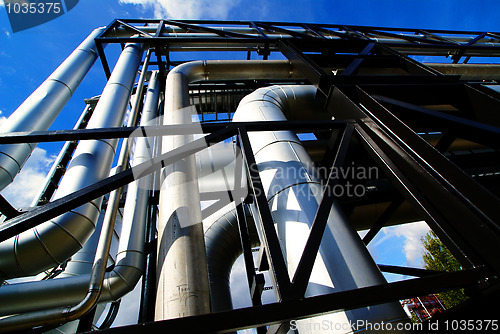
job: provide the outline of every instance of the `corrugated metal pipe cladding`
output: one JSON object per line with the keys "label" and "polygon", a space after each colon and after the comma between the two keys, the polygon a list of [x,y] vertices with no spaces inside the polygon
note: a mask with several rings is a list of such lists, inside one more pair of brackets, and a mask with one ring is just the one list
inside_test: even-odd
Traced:
{"label": "corrugated metal pipe cladding", "polygon": [[[61,263],[78,251],[94,231],[97,218],[99,214],[102,198],[99,198],[59,216],[38,226],[0,243],[0,279],[34,275]],[[122,126],[131,91],[143,53],[142,45],[136,44],[127,44],[124,49],[104,90],[92,116],[87,125],[88,129],[94,128],[117,127]],[[108,176],[114,156],[117,139],[109,140],[92,140],[82,141],[77,148],[55,195],[54,199],[60,198],[73,192],[95,183]]]}
{"label": "corrugated metal pipe cladding", "polygon": [[[1,127],[0,132],[33,131],[40,131],[47,130],[69,100],[97,58],[97,50],[94,40],[105,28],[98,28],[93,31],[44,82],[17,108]],[[37,145],[36,143],[0,145],[0,191],[11,183]]]}
{"label": "corrugated metal pipe cladding", "polygon": [[[290,131],[268,131],[264,132],[250,132],[249,136],[261,178],[287,265],[290,278],[295,273],[322,195],[323,187],[320,181],[315,176],[313,163],[296,135]],[[347,220],[338,205],[334,204],[331,210],[319,252],[315,262],[305,296],[313,296],[386,283],[383,276],[356,232]],[[228,279],[231,267],[230,262],[234,261],[241,252],[241,246],[237,240],[237,227],[235,213],[231,210],[214,218],[210,217],[203,222],[209,227],[206,231],[208,265],[211,284],[211,295],[214,311],[227,309],[231,304]],[[286,121],[285,114],[293,115],[320,112],[313,108],[316,89],[312,86],[275,86],[259,89],[242,99],[232,121]],[[301,333],[348,333],[354,330],[368,330],[360,325],[362,320],[366,325],[383,322],[403,322],[408,320],[399,303],[388,303],[349,311],[335,313],[294,322],[294,327]],[[320,324],[337,324],[327,328]]]}
{"label": "corrugated metal pipe cladding", "polygon": [[[145,246],[145,230],[147,215],[147,205],[152,176],[150,175],[128,184],[126,199],[123,214],[122,225],[115,265],[112,271],[107,273],[104,280],[99,302],[107,302],[119,299],[132,290],[140,279],[144,268]],[[85,274],[48,280],[4,285],[0,290],[0,316],[18,313],[28,312],[77,304],[85,295],[90,279],[90,274]],[[151,125],[151,121],[155,120],[158,113],[159,85],[155,71],[151,77],[141,119],[141,125]],[[153,148],[152,137],[141,137],[136,140],[134,155],[131,163],[133,167],[152,158],[151,146]],[[96,247],[97,239],[94,243],[94,248]]]}

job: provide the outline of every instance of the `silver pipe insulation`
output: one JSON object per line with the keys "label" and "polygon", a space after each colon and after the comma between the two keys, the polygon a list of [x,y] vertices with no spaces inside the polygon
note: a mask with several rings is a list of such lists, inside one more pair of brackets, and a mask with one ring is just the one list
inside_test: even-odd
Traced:
{"label": "silver pipe insulation", "polygon": [[[159,203],[157,277],[157,292],[155,320],[160,320],[210,312],[209,288],[206,265],[205,247],[201,222],[201,213],[195,160],[192,155],[165,168],[162,173],[162,183]],[[171,70],[167,77],[164,119],[164,125],[192,124],[188,83],[203,80],[252,79],[259,78],[286,78],[293,77],[293,72],[289,61],[196,61],[183,64]],[[181,146],[193,140],[193,135],[165,136],[162,143],[162,151],[165,152]]]}
{"label": "silver pipe insulation", "polygon": [[[8,317],[0,321],[0,331],[7,331],[27,329],[37,326],[60,324],[77,319],[91,310],[99,300],[111,243],[117,206],[112,201],[107,209],[102,227],[95,258],[84,298],[76,305],[72,306],[40,311]],[[124,49],[106,86],[94,113],[89,122],[89,128],[93,128],[96,124],[100,127],[117,127],[121,125],[126,112],[128,102],[139,64],[142,59],[143,47],[139,44],[127,44]],[[67,173],[61,182],[61,188],[68,176],[72,174],[72,167],[79,163],[79,167],[89,168],[93,166],[97,167],[96,163],[103,165],[104,171],[109,171],[115,151],[117,139],[109,141],[97,141],[85,142],[78,146]],[[82,162],[78,160],[81,147],[85,153],[91,153],[97,158],[93,164],[86,159]],[[87,176],[87,179],[97,176],[78,169],[76,176]],[[92,151],[86,150],[87,146],[98,149]],[[95,217],[91,222],[93,229],[95,226]],[[107,175],[98,175],[100,180]],[[72,179],[68,183],[79,183]],[[72,248],[65,245],[65,251]],[[126,152],[128,148],[124,148],[121,152]],[[99,209],[102,198],[100,198],[98,207]],[[95,115],[100,124],[95,120]],[[122,158],[127,154],[121,154]],[[80,249],[83,245],[79,243]],[[60,194],[56,193],[55,198]],[[106,102],[111,104],[106,106]],[[110,108],[112,105],[115,109]]]}
{"label": "silver pipe insulation", "polygon": [[[129,184],[127,190],[126,203],[124,209],[124,217],[122,225],[122,230],[128,232],[121,235],[120,240],[115,267],[113,271],[106,280],[102,289],[114,300],[118,299],[134,288],[142,274],[144,265],[145,255],[145,237],[147,214],[147,208],[153,176],[148,175]],[[146,100],[144,105],[140,125],[145,126],[150,125],[158,116],[158,108],[160,88],[160,83],[157,77],[157,72],[153,72],[151,76],[146,96]],[[136,145],[131,165],[134,166],[152,159],[153,138],[149,137],[140,137],[136,139]]]}
{"label": "silver pipe insulation", "polygon": [[[101,233],[102,227],[111,224],[116,224],[117,214],[120,215],[118,207],[123,188],[119,188],[109,193],[106,210],[103,218],[98,220],[98,224],[96,224],[96,229],[91,237],[80,251],[75,254],[69,263],[66,272],[77,271],[77,274],[91,273],[93,267],[93,263],[96,255],[99,238],[98,237]],[[136,94],[132,96],[132,105],[128,115],[127,128],[136,125],[139,112],[139,108],[143,95],[143,88],[145,81],[151,53],[149,49],[144,61],[138,82]],[[128,164],[130,151],[130,138],[124,138],[122,142],[117,164],[112,170],[112,174],[116,174],[124,170]]]}
{"label": "silver pipe insulation", "polygon": [[428,63],[423,63],[426,65],[446,75],[460,75],[462,80],[500,80],[500,65],[496,64],[450,64]]}
{"label": "silver pipe insulation", "polygon": [[[33,131],[37,130],[42,131],[48,129],[70,98],[94,63],[98,56],[94,40],[105,28],[98,28],[93,31],[44,82],[10,115],[1,128],[0,132]],[[36,146],[36,142],[16,144],[0,145],[0,191],[11,183]]]}
{"label": "silver pipe insulation", "polygon": [[[287,264],[289,275],[293,277],[304,247],[322,195],[323,187],[313,171],[313,164],[296,135],[290,131],[271,131],[267,132],[250,132],[249,136],[278,235]],[[344,216],[338,205],[334,204],[332,208],[306,292],[305,297],[387,283],[356,232]],[[259,89],[242,99],[232,121],[282,121],[286,119],[282,110],[293,105],[292,100],[304,98],[313,98],[316,90],[313,86],[275,86]],[[403,321],[408,319],[396,302],[379,305],[302,320],[297,322],[300,333],[317,332],[310,329],[318,329],[307,322],[333,321],[344,332],[351,332],[350,324],[362,320],[372,323],[392,321]]]}
{"label": "silver pipe insulation", "polygon": [[[99,214],[102,197],[92,201],[5,241],[0,244],[0,277],[4,279],[33,275],[60,264],[80,249],[95,229],[95,223]],[[89,121],[87,128],[117,127],[122,125],[128,102],[142,54],[142,48],[134,44],[128,44],[123,51],[94,111],[93,115]],[[112,161],[115,154],[116,139],[109,140],[94,140],[84,141],[79,144],[58,189],[54,195],[54,199],[60,198],[84,187],[95,183],[108,176]]]}
{"label": "silver pipe insulation", "polygon": [[[142,274],[145,254],[145,230],[147,215],[147,207],[152,176],[148,175],[128,185],[120,238],[114,269],[105,275],[100,294],[99,302],[107,302],[119,299],[134,288]],[[0,289],[0,315],[5,315],[59,307],[78,303],[85,295],[91,275],[87,274],[42,281],[14,284],[5,286]],[[142,114],[140,126],[150,125],[157,116],[158,108],[159,85],[155,71],[151,77]],[[150,159],[152,153],[150,148],[153,147],[152,138],[140,137],[136,139],[136,146],[131,164],[134,166]],[[4,324],[0,320],[0,326]]]}
{"label": "silver pipe insulation", "polygon": [[[233,308],[230,287],[230,273],[236,259],[242,254],[242,250],[237,218],[233,202],[220,210],[202,221],[205,229],[205,238],[208,274],[209,278],[211,308],[212,312],[218,312],[232,310]],[[252,215],[245,209],[251,244],[253,248],[260,244],[253,220],[248,219]]]}
{"label": "silver pipe insulation", "polygon": [[[116,227],[116,214],[122,215],[117,208],[121,194],[121,188],[117,191],[112,191],[108,196],[108,202],[105,217],[99,216],[94,233],[92,235],[81,250],[76,253],[68,263],[64,273],[61,276],[88,274],[92,271],[92,266],[96,253],[97,245],[103,224],[109,224],[110,220],[114,221]],[[148,50],[145,58],[137,85],[136,94],[131,97],[132,102],[128,117],[127,126],[130,127],[136,125],[140,104],[143,97],[143,89],[146,77],[151,54],[151,50]],[[129,138],[124,138],[116,167],[113,168],[111,174],[116,174],[123,170],[129,159],[129,153],[130,149]],[[111,212],[109,208],[114,207]],[[119,220],[121,227],[121,216]]]}

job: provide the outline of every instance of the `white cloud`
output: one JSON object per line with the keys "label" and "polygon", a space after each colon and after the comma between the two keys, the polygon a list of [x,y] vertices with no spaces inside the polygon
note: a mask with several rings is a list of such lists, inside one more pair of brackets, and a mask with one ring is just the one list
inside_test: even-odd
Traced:
{"label": "white cloud", "polygon": [[421,266],[421,262],[422,256],[424,250],[421,239],[429,230],[429,228],[426,223],[422,221],[423,222],[418,222],[389,227],[382,229],[382,230],[387,238],[392,236],[399,237],[404,237],[405,239],[403,243],[403,251],[406,257],[407,265],[416,267]]}
{"label": "white cloud", "polygon": [[2,191],[2,195],[16,208],[29,206],[43,183],[45,177],[56,157],[54,156],[48,156],[46,150],[36,147],[29,159],[11,184]]}
{"label": "white cloud", "polygon": [[182,19],[227,19],[232,8],[233,8],[238,4],[239,0],[219,0],[215,1],[211,0],[119,0],[120,4],[127,4],[140,5],[144,10],[153,9],[155,17],[159,18]]}

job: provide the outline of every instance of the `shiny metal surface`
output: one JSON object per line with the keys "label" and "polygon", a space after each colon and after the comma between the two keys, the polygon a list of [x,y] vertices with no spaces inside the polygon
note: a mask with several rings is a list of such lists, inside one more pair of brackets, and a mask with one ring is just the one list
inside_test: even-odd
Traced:
{"label": "shiny metal surface", "polygon": [[[125,206],[123,210],[123,219],[119,245],[114,269],[105,276],[99,298],[99,302],[105,302],[119,299],[134,288],[142,274],[144,261],[145,223],[151,176],[147,176],[132,183],[128,186]],[[83,298],[90,280],[91,276],[88,274],[37,282],[33,282],[9,285],[0,290],[0,314],[3,315],[58,307],[75,304]],[[159,86],[155,72],[151,77],[141,120],[141,125],[147,125],[157,117]],[[151,157],[152,138],[138,138],[132,164],[135,165],[147,160]]]}
{"label": "shiny metal surface", "polygon": [[[97,199],[91,202],[27,231],[0,244],[0,277],[11,278],[37,274],[64,261],[80,249],[93,232],[100,208],[101,199]],[[93,114],[86,128],[116,127],[122,124],[131,90],[141,58],[142,50],[136,45],[127,45],[116,65],[113,74],[105,88]],[[115,151],[116,139],[114,140],[95,140],[83,141],[77,148],[65,174],[54,197],[56,199],[96,182],[108,176]]]}
{"label": "shiny metal surface", "polygon": [[[0,132],[30,131],[37,130],[47,130],[68,101],[97,58],[97,52],[94,40],[105,28],[98,28],[93,31],[68,57],[12,114],[1,127]],[[11,183],[37,144],[25,144],[0,145],[0,190],[4,188]]]}
{"label": "shiny metal surface", "polygon": [[[273,131],[271,132],[250,132],[249,136],[278,235],[287,264],[289,275],[293,277],[302,253],[322,195],[323,186],[315,176],[313,164],[299,140],[291,131]],[[333,204],[318,254],[312,272],[305,296],[312,296],[385,283],[385,280],[356,232],[344,216],[338,205]],[[234,116],[233,121],[276,121],[286,119],[282,111],[293,106],[292,100],[314,96],[316,89],[306,86],[273,86],[259,89],[242,100]],[[317,329],[307,324],[328,321],[340,324],[341,332],[349,333],[349,323],[361,319],[374,323],[382,321],[398,321],[406,318],[400,306],[393,303],[326,315],[296,322],[300,333],[318,333]],[[308,110],[313,113],[320,111]]]}
{"label": "shiny metal surface", "polygon": [[[155,320],[160,320],[210,312],[209,299],[209,287],[206,268],[206,260],[201,215],[198,184],[194,157],[191,156],[165,168],[163,172],[163,181],[160,193],[158,231],[158,249],[157,270],[158,276]],[[191,110],[189,106],[189,83],[202,80],[246,79],[265,78],[290,78],[295,76],[289,61],[196,61],[180,65],[170,71],[167,77],[164,119],[164,125],[191,123]],[[166,136],[161,144],[164,153],[191,141],[192,135]]]}
{"label": "shiny metal surface", "polygon": [[[238,224],[233,202],[226,206],[203,221],[205,232],[205,238],[207,258],[207,265],[209,278],[211,307],[212,312],[226,311],[233,309],[230,287],[230,275],[233,265],[236,260],[242,253],[241,242],[239,235]],[[256,247],[260,244],[255,228],[250,212],[246,211],[247,221],[252,247]]]}

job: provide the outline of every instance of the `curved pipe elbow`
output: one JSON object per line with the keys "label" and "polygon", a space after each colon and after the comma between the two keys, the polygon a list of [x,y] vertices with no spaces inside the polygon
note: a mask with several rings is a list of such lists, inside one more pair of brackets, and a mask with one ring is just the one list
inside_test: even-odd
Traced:
{"label": "curved pipe elbow", "polygon": [[[94,230],[102,199],[98,198],[69,212],[63,214],[48,222],[43,223],[4,242],[0,243],[0,274],[2,278],[11,278],[37,274],[44,270],[58,265],[78,251],[88,239]],[[86,128],[115,127],[122,124],[131,90],[142,55],[142,46],[138,44],[127,44],[118,61],[91,118]],[[114,156],[117,140],[89,140],[79,144],[53,199],[58,199],[99,181],[108,176]],[[87,42],[93,44],[93,38]]]}
{"label": "curved pipe elbow", "polygon": [[190,82],[198,81],[207,79],[206,66],[206,61],[190,61],[192,62],[187,62],[179,65],[172,69],[167,77],[167,82],[169,77],[175,77],[176,74],[182,75],[184,77]]}
{"label": "curved pipe elbow", "polygon": [[[203,224],[210,225],[206,228],[205,235],[208,273],[209,275],[210,293],[212,312],[226,311],[232,309],[232,305],[230,289],[230,273],[236,259],[241,255],[242,251],[238,225],[235,209],[229,209],[235,205],[232,203],[205,220]],[[252,247],[258,246],[259,242],[255,227],[251,219],[248,224]],[[246,216],[250,217],[249,211],[245,210]],[[216,219],[210,217],[217,217]]]}
{"label": "curved pipe elbow", "polygon": [[107,274],[103,284],[101,293],[100,302],[116,301],[134,289],[142,275],[143,269],[141,265],[141,267],[118,265],[114,269],[111,273]]}

